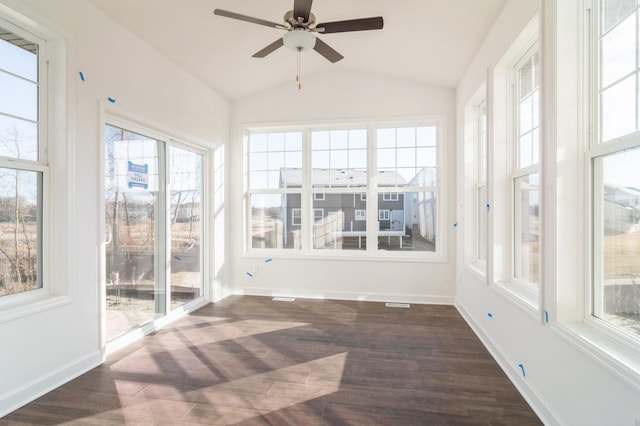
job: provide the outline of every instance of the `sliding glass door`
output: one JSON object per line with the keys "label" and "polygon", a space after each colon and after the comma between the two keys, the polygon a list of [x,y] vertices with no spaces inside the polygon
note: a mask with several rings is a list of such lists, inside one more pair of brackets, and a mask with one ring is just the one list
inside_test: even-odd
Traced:
{"label": "sliding glass door", "polygon": [[178,307],[203,295],[201,228],[200,224],[203,158],[202,154],[173,146],[167,142],[111,125],[105,125],[105,221],[106,337],[110,340],[138,327],[142,326]]}

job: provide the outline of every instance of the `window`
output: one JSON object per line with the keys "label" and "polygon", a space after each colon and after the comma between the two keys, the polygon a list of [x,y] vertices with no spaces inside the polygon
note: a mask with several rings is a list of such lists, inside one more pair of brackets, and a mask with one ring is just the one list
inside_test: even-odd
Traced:
{"label": "window", "polygon": [[49,159],[47,155],[47,137],[45,123],[47,116],[47,83],[45,42],[6,21],[0,19],[0,107],[0,297],[24,293],[45,287],[43,243],[48,237],[43,215],[46,208],[44,204],[44,190],[49,187]]}
{"label": "window", "polygon": [[604,142],[639,131],[638,114],[638,60],[637,56],[638,43],[637,16],[638,12],[636,1],[601,1],[601,13],[599,37],[600,56],[599,85],[600,111],[600,140]]}
{"label": "window", "polygon": [[313,210],[314,214],[314,224],[323,224],[324,220],[324,209],[315,209]]}
{"label": "window", "polygon": [[638,104],[638,79],[640,75],[638,26],[639,10],[635,1],[600,1],[598,31],[598,54],[599,73],[597,92],[599,96],[599,135],[590,148],[590,165],[592,180],[592,252],[593,266],[591,315],[622,333],[640,339],[640,177],[637,170],[640,163],[640,126]]}
{"label": "window", "polygon": [[[305,251],[359,251],[373,253],[385,251],[416,252],[436,252],[438,196],[438,147],[441,124],[437,119],[424,124],[398,127],[378,126],[374,124],[346,127],[305,127],[296,131],[248,131],[246,154],[248,224],[245,229],[249,249],[299,249]],[[376,214],[379,210],[387,212],[378,217],[376,226]]]}
{"label": "window", "polygon": [[487,236],[487,135],[487,109],[486,100],[484,100],[477,106],[477,128],[478,132],[477,137],[477,157],[476,206],[477,217],[476,250],[476,257],[479,262],[486,262]]}
{"label": "window", "polygon": [[288,132],[250,132],[248,136],[248,194],[247,201],[249,210],[248,219],[251,231],[248,237],[248,245],[252,248],[271,248],[292,249],[301,248],[301,235],[302,215],[300,210],[303,178],[302,161],[302,133],[294,131]]}
{"label": "window", "polygon": [[[366,219],[356,221],[354,209],[366,207],[366,198],[363,202],[360,196],[363,187],[368,187],[367,162],[367,130],[360,128],[355,129],[315,130],[310,131],[311,155],[311,187],[316,188],[331,188],[333,192],[325,194],[325,200],[321,204],[336,210],[322,222],[315,222],[313,228],[313,248],[327,250],[363,250],[367,248],[361,243],[366,235]],[[314,198],[313,208],[317,209],[319,205]]]}
{"label": "window", "polygon": [[[467,161],[473,165],[467,172],[469,179],[467,200],[477,203],[477,219],[470,217],[477,224],[476,243],[488,237],[482,233],[486,219],[487,229],[491,231],[489,251],[485,253],[476,244],[465,257],[482,269],[483,263],[482,258],[491,259],[492,285],[530,313],[539,314],[542,294],[539,290],[540,272],[540,224],[541,218],[540,163],[541,105],[539,34],[540,20],[537,13],[528,23],[495,66],[484,89],[479,89],[476,114],[480,121],[475,124],[468,118],[464,125],[478,127],[476,154]],[[482,104],[484,91],[490,110]],[[491,128],[491,141],[486,140],[486,131]],[[490,116],[490,121],[486,120],[486,110]],[[493,123],[487,128],[484,123]]]}
{"label": "window", "polygon": [[291,224],[299,226],[302,222],[302,210],[299,208],[294,208],[291,210],[292,214],[292,220]]}
{"label": "window", "polygon": [[516,280],[536,290],[539,281],[539,271],[540,257],[539,246],[540,224],[540,193],[539,176],[540,168],[539,164],[540,154],[540,98],[539,83],[540,79],[539,58],[539,53],[535,49],[517,66],[516,77],[516,134],[514,150],[516,154],[514,169],[512,174],[513,190],[513,198],[514,260],[513,275]]}
{"label": "window", "polygon": [[167,142],[168,138],[146,136],[144,130],[136,132],[125,129],[124,125],[106,124],[104,133],[105,155],[105,226],[107,237],[105,247],[106,306],[109,320],[106,325],[107,338],[112,339],[129,330],[199,298],[204,294],[204,276],[200,266],[203,262],[202,250],[203,182],[204,157],[201,152]]}
{"label": "window", "polygon": [[379,210],[378,219],[380,221],[389,221],[390,219],[389,210]]}
{"label": "window", "polygon": [[[379,213],[378,250],[429,251],[435,251],[437,234],[438,162],[437,144],[438,138],[438,128],[434,126],[386,127],[376,129],[377,155],[377,180],[379,205],[388,211],[382,220],[382,209]],[[398,191],[389,192],[389,187]]]}
{"label": "window", "polygon": [[488,218],[487,176],[488,172],[488,138],[487,91],[486,84],[484,81],[469,99],[464,109],[464,147],[462,151],[464,158],[463,164],[464,180],[464,204],[463,215],[460,219],[465,225],[463,234],[464,262],[469,270],[481,276],[486,276]]}

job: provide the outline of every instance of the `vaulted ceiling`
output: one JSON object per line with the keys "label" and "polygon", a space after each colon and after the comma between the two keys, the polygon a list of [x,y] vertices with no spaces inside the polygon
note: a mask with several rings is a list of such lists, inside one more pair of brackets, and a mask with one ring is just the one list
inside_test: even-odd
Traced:
{"label": "vaulted ceiling", "polygon": [[[321,39],[343,55],[343,60],[332,64],[314,51],[302,52],[301,57],[302,78],[333,70],[370,73],[454,89],[507,0],[314,0],[311,11],[320,23],[375,16],[384,17],[384,29],[378,30],[319,35]],[[280,48],[263,59],[252,58],[253,54],[283,36],[282,30],[214,15],[213,10],[218,8],[278,23],[282,22],[284,13],[292,9],[293,0],[88,0],[166,56],[228,99],[234,100],[293,81],[296,76],[296,51]]]}

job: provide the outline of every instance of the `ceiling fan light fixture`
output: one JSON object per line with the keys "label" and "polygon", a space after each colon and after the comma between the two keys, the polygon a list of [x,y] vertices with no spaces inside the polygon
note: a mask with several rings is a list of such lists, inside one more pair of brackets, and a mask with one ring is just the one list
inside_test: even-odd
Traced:
{"label": "ceiling fan light fixture", "polygon": [[302,51],[306,50],[313,49],[316,43],[316,36],[310,32],[306,31],[307,30],[300,28],[302,29],[294,29],[286,33],[283,37],[284,46],[293,50]]}

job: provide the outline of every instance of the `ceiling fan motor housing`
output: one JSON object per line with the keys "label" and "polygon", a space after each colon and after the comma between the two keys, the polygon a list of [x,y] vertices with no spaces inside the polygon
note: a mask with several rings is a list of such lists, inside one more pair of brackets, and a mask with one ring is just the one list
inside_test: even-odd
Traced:
{"label": "ceiling fan motor housing", "polygon": [[292,9],[291,11],[286,12],[283,18],[284,22],[289,23],[293,27],[299,26],[303,26],[306,28],[315,24],[316,20],[314,13],[309,13],[309,17],[305,21],[304,17],[294,17],[294,13]]}
{"label": "ceiling fan motor housing", "polygon": [[378,30],[383,28],[383,20],[381,16],[376,17],[327,22],[316,24],[316,17],[311,12],[313,0],[294,0],[293,9],[285,13],[283,24],[273,22],[258,18],[220,9],[214,9],[214,14],[225,17],[286,31],[285,35],[251,56],[258,58],[263,58],[272,53],[283,45],[298,52],[312,49],[331,62],[334,63],[344,58],[341,54],[324,42],[316,33],[325,34],[371,30]]}
{"label": "ceiling fan motor housing", "polygon": [[316,43],[316,36],[310,32],[303,28],[296,28],[284,34],[283,39],[284,45],[288,48],[300,51],[309,50],[314,48]]}

